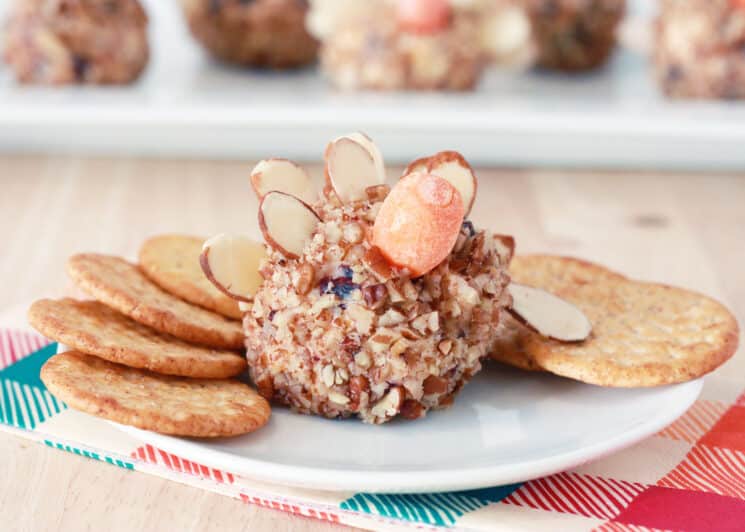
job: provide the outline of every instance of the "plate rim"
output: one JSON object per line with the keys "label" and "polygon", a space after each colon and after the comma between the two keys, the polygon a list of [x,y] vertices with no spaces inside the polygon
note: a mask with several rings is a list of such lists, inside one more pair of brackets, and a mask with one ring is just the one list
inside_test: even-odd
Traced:
{"label": "plate rim", "polygon": [[[205,465],[257,480],[291,487],[336,492],[397,493],[425,493],[470,490],[523,482],[557,473],[597,459],[630,446],[654,434],[683,415],[700,396],[704,383],[704,376],[691,381],[663,386],[659,388],[684,390],[683,400],[630,430],[594,444],[554,455],[515,464],[511,463],[488,466],[476,466],[419,471],[380,471],[345,469],[345,470],[283,464],[266,460],[243,457],[210,448],[201,442],[175,436],[166,435],[104,420],[124,433],[145,443],[154,444],[163,450]],[[65,344],[58,343],[57,354],[70,350]]]}
{"label": "plate rim", "polygon": [[201,442],[157,433],[112,422],[114,426],[131,436],[187,459],[253,479],[298,488],[338,491],[378,493],[420,493],[468,490],[522,482],[557,473],[597,459],[632,445],[654,434],[683,415],[698,398],[703,387],[703,377],[692,381],[665,386],[669,388],[675,387],[683,392],[682,400],[671,407],[660,411],[656,416],[627,431],[593,444],[548,456],[523,462],[484,466],[438,469],[426,471],[377,471],[354,469],[341,469],[291,465],[256,458],[240,457],[226,451],[213,449]]}

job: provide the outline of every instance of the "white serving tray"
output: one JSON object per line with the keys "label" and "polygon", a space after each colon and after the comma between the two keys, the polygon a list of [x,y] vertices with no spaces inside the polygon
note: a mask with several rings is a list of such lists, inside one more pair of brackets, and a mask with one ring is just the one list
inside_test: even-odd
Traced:
{"label": "white serving tray", "polygon": [[646,57],[620,49],[609,66],[597,74],[573,76],[491,70],[474,94],[407,93],[383,94],[340,94],[329,89],[315,68],[293,73],[254,72],[228,68],[208,61],[190,37],[176,3],[151,0],[145,2],[151,17],[152,60],[144,77],[134,86],[119,88],[82,87],[48,88],[15,85],[7,70],[0,73],[0,152],[63,151],[132,155],[206,157],[251,159],[279,155],[302,160],[318,160],[327,141],[340,133],[361,129],[373,136],[390,162],[404,163],[423,154],[446,148],[460,150],[475,164],[492,165],[659,168],[684,169],[745,169],[745,102],[668,102],[659,94],[650,74]]}

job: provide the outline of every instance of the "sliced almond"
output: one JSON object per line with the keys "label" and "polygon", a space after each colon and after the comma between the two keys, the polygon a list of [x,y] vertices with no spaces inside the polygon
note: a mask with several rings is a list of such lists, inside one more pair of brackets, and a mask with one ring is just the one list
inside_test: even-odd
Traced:
{"label": "sliced almond", "polygon": [[328,144],[325,154],[325,175],[327,183],[342,203],[347,203],[367,199],[366,188],[382,184],[385,180],[385,170],[382,156],[379,150],[370,138],[358,132],[335,139]]}
{"label": "sliced almond", "polygon": [[310,241],[316,229],[320,219],[309,205],[296,197],[286,193],[275,191],[271,191],[264,196],[260,204],[258,218],[259,226],[268,245],[279,251],[289,258],[297,258],[302,254],[306,244]]}
{"label": "sliced almond", "polygon": [[204,243],[200,257],[200,264],[205,275],[219,290],[234,299],[244,302],[250,302],[263,281],[259,271],[260,262],[267,255],[264,245],[242,236],[220,234],[211,238]]}
{"label": "sliced almond", "polygon": [[512,299],[511,314],[528,327],[534,330],[539,334],[548,338],[565,342],[576,342],[585,340],[590,334],[592,329],[591,323],[584,313],[573,304],[550,293],[540,289],[515,283],[511,283],[508,287]]}
{"label": "sliced almond", "polygon": [[470,212],[476,197],[477,187],[477,180],[473,169],[460,153],[453,151],[442,151],[432,156],[416,160],[409,164],[404,174],[407,175],[413,172],[422,171],[439,176],[448,181],[460,192],[467,216]]}
{"label": "sliced almond", "polygon": [[262,199],[269,191],[279,191],[295,196],[309,203],[314,200],[314,189],[311,178],[305,170],[294,162],[279,157],[260,161],[253,169],[250,177],[252,186],[258,198]]}
{"label": "sliced almond", "polygon": [[364,146],[372,156],[376,167],[378,182],[374,184],[380,184],[386,182],[386,174],[384,160],[381,151],[371,138],[363,132],[355,132],[345,136]]}
{"label": "sliced almond", "polygon": [[424,157],[415,160],[408,165],[401,177],[412,173],[417,172],[427,173],[429,168],[428,165],[431,157]]}

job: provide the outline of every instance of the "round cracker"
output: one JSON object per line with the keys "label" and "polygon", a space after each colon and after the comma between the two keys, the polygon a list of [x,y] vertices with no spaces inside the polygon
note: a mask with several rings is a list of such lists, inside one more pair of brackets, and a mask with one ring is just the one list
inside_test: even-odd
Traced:
{"label": "round cracker", "polygon": [[140,248],[139,257],[140,267],[147,277],[166,291],[189,302],[230,318],[241,319],[242,315],[237,302],[218,290],[207,278],[201,268],[199,261],[204,240],[198,237],[182,235],[159,235],[146,240]]}
{"label": "round cracker", "polygon": [[138,266],[118,257],[98,254],[79,254],[68,259],[68,273],[79,287],[94,298],[137,321],[161,332],[167,333],[183,340],[222,349],[239,349],[243,347],[243,333],[240,322],[228,319],[220,315],[190,304],[164,291],[146,277]]}
{"label": "round cracker", "polygon": [[119,423],[165,434],[198,437],[213,437],[232,436],[252,432],[265,424],[270,416],[270,405],[257,392],[245,384],[234,380],[206,380],[160,375],[139,369],[130,368],[75,351],[70,351],[53,356],[42,368],[40,377],[51,393],[74,409]]}
{"label": "round cracker", "polygon": [[524,343],[526,327],[520,323],[508,313],[503,313],[499,333],[490,350],[490,358],[496,361],[527,371],[544,371],[529,354],[525,352]]}
{"label": "round cracker", "polygon": [[593,323],[593,332],[588,340],[575,344],[562,343],[546,339],[532,332],[525,340],[524,350],[541,367],[553,373],[596,385],[622,387],[654,386],[688,381],[713,371],[733,355],[738,344],[739,330],[734,316],[722,305],[709,297],[690,291],[666,285],[625,280],[607,280],[602,282],[564,287],[560,292],[561,296],[579,307]]}
{"label": "round cracker", "polygon": [[237,375],[246,368],[245,358],[232,351],[211,349],[187,343],[174,337],[153,330],[119,313],[97,301],[82,301],[66,298],[59,300],[44,299],[35,302],[29,309],[28,316],[30,324],[46,337],[62,343],[76,350],[131,367],[146,369],[163,374],[202,378],[225,378]]}
{"label": "round cracker", "polygon": [[[516,282],[545,289],[558,295],[563,288],[570,285],[591,283],[606,280],[616,280],[626,278],[620,274],[595,263],[572,257],[538,254],[514,256],[510,264],[510,277]],[[534,334],[509,314],[504,313],[500,334],[494,344],[490,355],[492,359],[528,371],[543,371],[531,355],[525,350],[527,339]]]}
{"label": "round cracker", "polygon": [[553,293],[567,285],[583,284],[603,281],[609,279],[626,279],[623,275],[598,264],[574,257],[538,254],[516,255],[512,260],[509,270],[512,280],[519,283],[542,288]]}

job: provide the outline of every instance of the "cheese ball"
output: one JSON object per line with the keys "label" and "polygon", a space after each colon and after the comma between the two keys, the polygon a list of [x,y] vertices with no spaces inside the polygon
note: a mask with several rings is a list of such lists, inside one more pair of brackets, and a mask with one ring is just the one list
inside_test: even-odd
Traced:
{"label": "cheese ball", "polygon": [[448,17],[443,15],[441,2],[437,11],[419,21],[414,18],[423,11],[419,5],[403,10],[409,3],[398,4],[378,1],[376,11],[358,11],[341,14],[342,20],[338,20],[326,30],[321,53],[321,66],[325,75],[336,88],[344,90],[438,90],[461,91],[474,89],[481,76],[486,56],[481,41],[479,21],[454,9]]}
{"label": "cheese ball", "polygon": [[369,192],[368,199],[341,205],[332,195],[313,206],[322,220],[300,257],[294,260],[273,249],[260,267],[264,281],[243,320],[250,374],[261,394],[302,413],[341,418],[355,416],[368,423],[380,424],[399,416],[412,420],[423,416],[431,409],[449,406],[462,386],[481,369],[481,359],[489,353],[499,333],[504,310],[509,303],[507,265],[509,260],[488,231],[476,230],[470,221],[463,222],[448,256],[425,275],[414,276],[406,269],[393,266],[371,242],[372,229],[388,188],[382,185]]}
{"label": "cheese ball", "polygon": [[19,82],[50,85],[69,84],[127,84],[138,78],[148,62],[147,17],[137,0],[17,0],[11,8],[6,25],[4,59]]}
{"label": "cheese ball", "polygon": [[670,97],[691,98],[736,99],[745,98],[745,54],[742,49],[745,44],[745,3],[734,0],[663,0],[661,4],[661,12],[657,23],[656,44],[654,55],[656,77],[664,94]]}
{"label": "cheese ball", "polygon": [[616,45],[616,30],[625,13],[626,0],[525,0],[525,4],[531,23],[537,56],[537,65],[544,68],[563,71],[577,71],[590,70],[601,66],[607,61]]}
{"label": "cheese ball", "polygon": [[306,0],[253,0],[249,2],[242,0],[181,0],[191,33],[212,56],[227,63],[247,66],[266,67],[280,69],[297,67],[309,64],[316,60],[318,43],[306,30],[305,21],[308,5]]}

